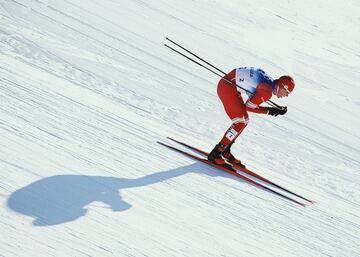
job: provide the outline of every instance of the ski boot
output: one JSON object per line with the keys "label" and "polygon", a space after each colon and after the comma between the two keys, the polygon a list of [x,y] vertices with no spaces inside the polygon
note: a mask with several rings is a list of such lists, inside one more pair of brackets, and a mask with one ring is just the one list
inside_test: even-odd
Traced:
{"label": "ski boot", "polygon": [[234,164],[243,168],[245,168],[245,165],[242,164],[240,160],[234,157],[232,153],[231,155],[231,146],[232,146],[234,142],[232,142],[229,146],[228,145],[222,153],[223,160],[224,158],[228,163],[233,164]]}
{"label": "ski boot", "polygon": [[226,146],[222,145],[224,144],[218,143],[210,153],[208,156],[208,160],[213,163],[219,166],[221,166],[235,172],[237,171],[232,167],[232,165],[226,162],[223,157],[223,154],[225,150]]}
{"label": "ski boot", "polygon": [[229,163],[234,164],[240,167],[245,168],[245,165],[242,164],[241,161],[233,156],[230,151],[230,147],[229,147],[222,153],[222,157]]}

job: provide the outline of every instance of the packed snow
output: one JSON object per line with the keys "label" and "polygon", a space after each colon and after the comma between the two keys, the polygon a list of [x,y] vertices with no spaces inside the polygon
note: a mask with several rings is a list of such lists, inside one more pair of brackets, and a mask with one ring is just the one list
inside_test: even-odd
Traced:
{"label": "packed snow", "polygon": [[[360,256],[360,1],[309,1],[277,0],[273,1],[219,0],[150,1],[146,0],[97,1],[43,0],[2,0],[0,7],[0,257],[65,256],[233,257],[238,256]],[[274,77],[286,74],[293,76],[297,86],[287,99],[271,99],[278,104],[289,106],[286,116],[250,115],[250,123],[233,147],[233,152],[252,170],[286,188],[318,202],[304,208],[224,172],[208,166],[157,144],[159,140],[184,149],[165,138],[170,136],[210,152],[231,124],[215,92],[219,77],[164,47],[167,36],[226,72],[241,66],[258,66]]]}

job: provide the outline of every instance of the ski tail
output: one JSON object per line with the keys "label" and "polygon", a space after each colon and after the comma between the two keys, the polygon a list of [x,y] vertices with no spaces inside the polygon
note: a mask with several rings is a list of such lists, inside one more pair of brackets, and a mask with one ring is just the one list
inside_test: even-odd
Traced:
{"label": "ski tail", "polygon": [[208,153],[200,149],[189,145],[183,142],[177,140],[170,137],[168,137],[166,138],[181,145],[186,147],[199,153],[205,156],[209,155],[208,154]]}

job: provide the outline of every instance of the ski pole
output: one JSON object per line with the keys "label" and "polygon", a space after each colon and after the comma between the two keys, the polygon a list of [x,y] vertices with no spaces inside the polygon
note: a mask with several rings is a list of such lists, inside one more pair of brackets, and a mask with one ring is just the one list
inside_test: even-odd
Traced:
{"label": "ski pole", "polygon": [[[218,76],[222,77],[222,75],[217,73],[214,71],[205,66],[191,58],[182,53],[166,44],[163,45],[167,47],[168,47],[168,48],[182,56],[195,63],[211,72],[217,75]],[[228,80],[226,81],[231,83],[231,81]]]}
{"label": "ski pole", "polygon": [[[173,51],[179,54],[193,62],[204,68],[220,77],[227,82],[245,91],[246,92],[251,94],[254,95],[253,93],[231,81],[223,77],[226,73],[215,66],[211,64],[197,55],[188,50],[172,40],[170,38],[166,37],[166,41],[167,40],[192,55],[211,67],[222,73],[224,75],[219,74],[189,57],[182,53],[176,50],[165,43],[164,45]],[[267,100],[266,102],[275,107],[279,109],[280,109],[284,108],[270,100]]]}
{"label": "ski pole", "polygon": [[202,61],[213,68],[220,72],[224,75],[226,75],[226,73],[203,59],[190,51],[185,48],[172,40],[170,38],[166,37],[167,40],[179,47],[185,51],[189,53],[195,57]]}
{"label": "ski pole", "polygon": [[251,94],[252,94],[251,92],[235,84],[231,81],[224,77],[220,74],[212,70],[200,63],[189,57],[175,49],[166,44],[163,45],[165,46],[177,53],[191,61],[206,69],[211,72],[220,77],[227,82],[233,85],[237,86],[242,89]]}
{"label": "ski pole", "polygon": [[165,46],[184,57],[193,62],[204,68],[220,77],[229,83],[236,86],[253,95],[254,94],[244,88],[223,77],[223,76],[227,74],[223,71],[214,66],[195,54],[178,44],[170,39],[166,37],[166,39],[182,49],[189,53],[197,58],[210,66],[223,74],[223,75],[217,73],[207,67],[206,67],[193,59],[189,57],[177,50],[176,50],[165,43],[164,46]]}

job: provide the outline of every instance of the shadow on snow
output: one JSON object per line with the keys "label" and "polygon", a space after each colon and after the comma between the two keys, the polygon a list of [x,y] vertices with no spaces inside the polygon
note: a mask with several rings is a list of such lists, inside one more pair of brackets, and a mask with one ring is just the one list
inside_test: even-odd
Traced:
{"label": "shadow on snow", "polygon": [[189,173],[202,173],[211,176],[227,176],[226,174],[206,169],[200,164],[193,164],[188,166],[166,171],[156,173],[135,179],[128,179],[113,177],[97,176],[75,175],[62,175],[45,178],[30,184],[12,193],[8,200],[7,205],[9,208],[17,212],[34,218],[33,224],[37,226],[46,226],[60,224],[76,220],[87,213],[86,206],[94,202],[102,202],[109,206],[114,212],[123,211],[131,208],[131,204],[122,199],[119,190],[146,186],[160,182]]}

